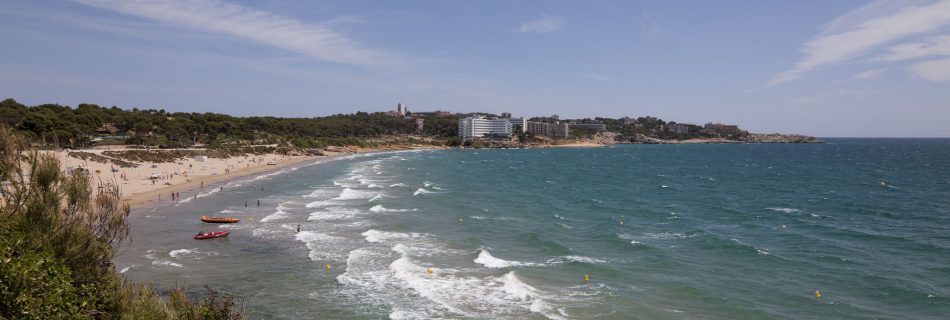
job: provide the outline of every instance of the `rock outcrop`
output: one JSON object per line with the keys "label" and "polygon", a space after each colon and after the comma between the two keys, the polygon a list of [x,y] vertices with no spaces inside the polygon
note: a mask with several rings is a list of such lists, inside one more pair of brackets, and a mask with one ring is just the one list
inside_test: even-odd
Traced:
{"label": "rock outcrop", "polygon": [[824,142],[814,137],[810,136],[795,134],[781,134],[777,133],[767,134],[761,134],[753,133],[740,140],[751,143],[824,143]]}

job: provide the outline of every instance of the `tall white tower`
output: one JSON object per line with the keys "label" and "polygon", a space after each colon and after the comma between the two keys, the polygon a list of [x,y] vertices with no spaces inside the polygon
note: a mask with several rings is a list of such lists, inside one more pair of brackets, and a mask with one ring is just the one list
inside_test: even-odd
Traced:
{"label": "tall white tower", "polygon": [[400,116],[404,116],[406,115],[408,111],[408,107],[406,103],[400,102],[397,106],[397,112]]}

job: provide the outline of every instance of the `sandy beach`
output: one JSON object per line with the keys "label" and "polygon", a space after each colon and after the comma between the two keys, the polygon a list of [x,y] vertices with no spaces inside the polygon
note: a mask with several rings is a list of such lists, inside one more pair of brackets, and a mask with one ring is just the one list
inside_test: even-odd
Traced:
{"label": "sandy beach", "polygon": [[[273,154],[256,155],[252,154],[227,158],[209,158],[205,159],[183,158],[173,162],[134,162],[136,167],[121,167],[113,163],[105,163],[82,159],[69,155],[69,152],[81,152],[101,155],[104,150],[90,149],[63,151],[43,151],[52,154],[61,161],[64,170],[68,172],[79,166],[88,170],[93,178],[93,187],[103,183],[114,183],[119,185],[125,202],[134,209],[160,203],[170,203],[181,199],[171,197],[174,192],[182,198],[195,196],[196,192],[233,179],[275,171],[305,162],[342,156],[357,153],[368,153],[412,149],[429,149],[434,147],[404,146],[377,149],[343,148],[332,151],[325,151],[323,156],[292,156]],[[122,149],[108,149],[113,151]]]}
{"label": "sandy beach", "polygon": [[605,147],[609,144],[605,144],[593,142],[587,142],[579,141],[581,142],[576,142],[561,144],[557,144],[547,145],[543,147],[566,148],[592,148]]}
{"label": "sandy beach", "polygon": [[[67,151],[50,151],[62,164],[66,171],[79,167],[87,169],[93,178],[93,186],[103,183],[115,183],[120,186],[123,196],[123,200],[134,208],[140,208],[155,203],[173,201],[172,193],[185,193],[189,196],[193,196],[194,191],[232,179],[273,171],[304,162],[347,154],[352,152],[341,152],[329,153],[324,156],[288,156],[272,154],[260,155],[247,154],[243,156],[227,158],[211,158],[205,159],[185,158],[175,162],[134,162],[138,167],[121,167],[114,164],[91,161],[69,156]],[[102,155],[102,150],[87,150],[80,151]]]}

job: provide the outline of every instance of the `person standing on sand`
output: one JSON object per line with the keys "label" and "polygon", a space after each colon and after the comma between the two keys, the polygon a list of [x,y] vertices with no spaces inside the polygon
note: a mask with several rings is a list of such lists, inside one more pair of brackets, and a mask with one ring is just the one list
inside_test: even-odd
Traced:
{"label": "person standing on sand", "polygon": [[300,230],[300,224],[298,224],[296,228],[296,232],[298,232],[299,234]]}

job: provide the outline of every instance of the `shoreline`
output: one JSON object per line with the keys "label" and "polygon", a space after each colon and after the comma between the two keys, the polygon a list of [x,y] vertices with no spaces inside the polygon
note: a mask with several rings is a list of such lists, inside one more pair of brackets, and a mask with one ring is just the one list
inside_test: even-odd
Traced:
{"label": "shoreline", "polygon": [[[232,172],[228,174],[207,176],[200,180],[194,180],[175,185],[166,186],[156,189],[122,196],[124,201],[134,210],[150,208],[157,205],[175,203],[180,200],[173,201],[169,199],[171,191],[180,192],[184,191],[196,196],[196,190],[201,190],[202,183],[210,189],[210,185],[227,183],[242,178],[273,173],[292,166],[312,162],[333,160],[353,155],[365,155],[414,150],[433,150],[439,148],[397,148],[393,149],[356,149],[346,152],[335,152],[331,154],[320,156],[299,156],[295,158],[277,162],[273,165],[261,166]],[[167,195],[159,200],[159,195]]]}
{"label": "shoreline", "polygon": [[[47,151],[60,160],[62,169],[67,172],[80,166],[92,175],[93,186],[103,183],[110,183],[118,186],[122,194],[122,203],[129,205],[133,211],[140,210],[157,205],[177,203],[180,199],[172,200],[172,192],[177,193],[182,200],[194,196],[212,185],[217,185],[246,177],[276,172],[293,166],[311,162],[329,160],[350,155],[415,150],[431,150],[439,147],[402,147],[376,148],[367,149],[357,148],[342,148],[338,151],[324,151],[325,155],[316,156],[312,155],[286,156],[274,154],[233,156],[229,158],[212,158],[200,161],[195,159],[181,159],[176,162],[157,163],[144,161],[134,162],[138,167],[121,167],[109,162],[97,162],[69,155],[68,151]],[[71,152],[101,153],[102,150],[84,149]],[[187,195],[180,195],[183,191]]]}
{"label": "shoreline", "polygon": [[[123,193],[122,201],[133,209],[144,209],[156,204],[172,201],[170,197],[172,192],[190,192],[201,189],[202,185],[210,185],[229,182],[236,179],[276,171],[298,164],[309,161],[337,157],[347,154],[345,153],[325,156],[300,156],[299,158],[276,162],[275,165],[253,167],[242,170],[237,170],[230,173],[198,177],[179,184],[169,185],[162,185],[158,188],[134,193]],[[160,197],[164,194],[167,197]]]}

